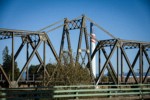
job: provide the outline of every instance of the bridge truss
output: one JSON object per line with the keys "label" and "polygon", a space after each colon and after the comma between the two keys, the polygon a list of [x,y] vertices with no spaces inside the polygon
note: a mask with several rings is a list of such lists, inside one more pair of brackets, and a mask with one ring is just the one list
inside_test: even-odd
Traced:
{"label": "bridge truss", "polygon": [[[107,69],[112,79],[112,83],[117,84],[125,83],[129,83],[128,80],[131,75],[133,76],[134,82],[132,83],[147,83],[146,79],[148,78],[148,74],[150,70],[150,60],[148,52],[150,49],[150,44],[149,42],[145,42],[125,40],[119,39],[115,37],[110,33],[106,30],[94,22],[89,18],[83,15],[83,16],[76,18],[72,20],[69,20],[66,18],[48,26],[47,26],[40,30],[36,31],[17,30],[5,29],[0,28],[0,40],[4,40],[6,41],[11,38],[12,40],[12,66],[11,64],[12,70],[12,76],[10,79],[6,74],[1,64],[0,67],[1,78],[0,83],[2,87],[4,83],[5,84],[8,84],[9,87],[18,87],[18,85],[25,84],[36,84],[42,82],[42,79],[41,81],[37,80],[30,80],[28,76],[29,72],[28,71],[29,64],[33,58],[34,54],[35,55],[40,63],[40,65],[37,70],[37,73],[42,69],[44,73],[43,75],[43,79],[44,79],[51,76],[50,75],[47,70],[46,65],[46,47],[47,45],[52,53],[53,54],[49,56],[53,56],[56,60],[57,64],[61,64],[61,63],[65,64],[65,61],[63,59],[65,54],[67,54],[71,63],[75,64],[79,62],[79,59],[81,59],[81,65],[86,65],[87,69],[88,68],[92,78],[94,79],[95,83],[96,84],[100,84],[102,83],[101,79],[104,74],[105,69]],[[101,30],[111,37],[111,39],[107,40],[98,40],[97,38],[97,45],[93,53],[91,53],[90,48],[90,39],[91,35],[89,34],[88,33],[86,25],[86,21],[88,21],[96,26]],[[17,79],[14,79],[14,70],[15,62],[20,53],[23,49],[24,46],[26,49],[26,61]],[[48,33],[49,33],[61,27],[63,27],[61,42],[60,47],[59,54],[55,51],[55,46],[51,41],[48,35]],[[73,58],[73,54],[70,36],[70,31],[73,30],[79,30],[79,34],[76,53],[75,58]],[[91,62],[94,56],[94,55],[98,55],[97,59],[98,63],[98,69],[99,69],[97,78],[94,77],[92,71],[92,67]],[[130,61],[126,51],[129,49],[134,49],[138,50],[133,62]],[[18,51],[14,51],[14,45],[15,37],[21,38],[22,41],[20,45],[17,50]],[[137,60],[139,62],[138,66],[140,75],[138,78],[135,74],[135,70],[134,68],[136,64]],[[148,63],[148,68],[145,75],[144,73],[143,75],[143,67],[145,67],[143,64],[145,61],[144,57]],[[126,76],[124,76],[123,72],[124,62],[126,63],[128,68],[129,68],[128,72]],[[43,56],[42,58],[38,51],[39,46],[43,43]],[[23,82],[21,79],[22,75],[25,70],[27,70],[26,76],[27,76],[25,80]],[[113,65],[111,59],[112,55],[116,55],[116,61],[115,65]],[[68,50],[64,49],[64,43],[65,39],[67,42],[67,49]],[[59,23],[63,21],[63,24],[62,24],[51,29],[50,28],[55,25],[59,24]],[[103,66],[101,61],[104,57],[105,63],[104,62]],[[32,49],[31,53],[29,53],[29,45]],[[82,47],[83,44],[85,45],[85,48]],[[117,70],[114,70],[115,66],[116,66]],[[110,48],[110,51],[105,49]],[[83,36],[85,42],[83,43]]]}

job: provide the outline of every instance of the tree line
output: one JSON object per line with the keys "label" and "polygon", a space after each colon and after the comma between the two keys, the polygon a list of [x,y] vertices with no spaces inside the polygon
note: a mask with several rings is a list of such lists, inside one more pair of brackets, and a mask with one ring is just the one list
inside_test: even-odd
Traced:
{"label": "tree line", "polygon": [[[83,67],[78,63],[77,62],[76,66],[68,61],[70,59],[66,59],[64,60],[68,62],[64,64],[54,64],[50,63],[46,64],[46,68],[49,74],[49,77],[48,75],[44,73],[44,68],[43,66],[37,74],[37,70],[40,65],[30,65],[29,68],[29,80],[33,80],[33,74],[35,80],[43,80],[43,84],[49,83],[46,85],[73,85],[90,84],[94,81],[92,79],[89,71],[88,68],[84,67]],[[13,56],[9,55],[9,50],[7,46],[6,46],[3,51],[2,56],[3,54],[3,64],[2,66],[5,72],[10,79],[11,79],[12,75],[12,66],[11,68],[12,62],[12,57]],[[14,71],[15,71],[14,75],[15,81],[18,78],[20,71],[18,67],[18,65],[16,61],[15,62]],[[102,78],[103,83],[104,82],[108,81],[108,77],[104,76]],[[24,81],[26,78],[27,77],[24,77]],[[47,76],[44,78],[42,77]],[[68,58],[67,56],[66,58]]]}
{"label": "tree line", "polygon": [[[76,66],[71,65],[73,64],[68,63],[64,65],[65,64],[56,64],[48,63],[46,66],[46,68],[49,74],[49,78],[48,75],[44,80],[43,76],[44,76],[43,66],[38,73],[36,72],[38,67],[41,65],[30,65],[29,68],[29,79],[32,79],[33,77],[33,75],[35,75],[34,78],[38,80],[43,80],[45,82],[49,83],[51,85],[59,85],[59,84],[63,85],[67,85],[84,84],[89,84],[91,83],[91,79],[90,74],[87,68],[82,68],[80,64],[76,64]],[[3,51],[2,53],[3,59],[3,64],[2,66],[7,76],[11,79],[12,75],[12,56],[9,54],[9,50],[7,46],[6,46]],[[14,75],[15,81],[18,78],[20,71],[18,67],[18,65],[16,61],[15,62],[14,71],[15,71]]]}

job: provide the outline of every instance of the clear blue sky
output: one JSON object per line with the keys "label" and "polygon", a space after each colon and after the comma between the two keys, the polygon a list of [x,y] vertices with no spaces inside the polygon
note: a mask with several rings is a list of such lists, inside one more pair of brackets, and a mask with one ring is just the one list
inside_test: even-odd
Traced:
{"label": "clear blue sky", "polygon": [[[148,0],[0,0],[0,28],[18,29],[29,30],[38,30],[54,22],[64,18],[67,17],[70,19],[74,18],[83,14],[84,14],[92,19],[100,25],[102,26],[110,32],[115,36],[119,38],[131,40],[148,41],[150,41],[150,1]],[[0,62],[2,65],[2,51],[4,47],[2,44],[5,44],[6,41],[0,41]],[[55,44],[57,52],[59,47],[57,43],[57,42]],[[102,35],[97,35],[97,39],[101,39]],[[57,39],[52,38],[51,41],[55,41]]]}
{"label": "clear blue sky", "polygon": [[80,14],[84,14],[86,15],[108,30],[115,36],[120,38],[129,39],[140,40],[145,41],[149,41],[150,34],[150,1],[148,0],[0,0],[0,10],[1,14],[0,19],[0,27],[6,28],[17,29],[37,30],[58,20],[66,17],[71,18],[69,19],[82,15]]}

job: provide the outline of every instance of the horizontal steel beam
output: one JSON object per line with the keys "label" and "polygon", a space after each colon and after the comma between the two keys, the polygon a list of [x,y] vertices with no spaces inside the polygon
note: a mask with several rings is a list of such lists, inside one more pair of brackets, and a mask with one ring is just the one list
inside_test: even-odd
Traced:
{"label": "horizontal steel beam", "polygon": [[42,32],[38,31],[32,31],[24,30],[20,30],[10,29],[0,28],[0,36],[11,36],[10,32],[11,33],[13,33],[15,37],[16,36],[22,36],[29,35],[33,35],[44,34]]}

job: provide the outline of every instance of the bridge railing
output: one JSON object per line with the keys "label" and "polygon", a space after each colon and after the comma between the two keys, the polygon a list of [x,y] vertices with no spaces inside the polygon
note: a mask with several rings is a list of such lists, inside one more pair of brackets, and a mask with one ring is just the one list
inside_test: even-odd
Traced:
{"label": "bridge railing", "polygon": [[5,100],[6,99],[39,99],[39,100],[43,98],[53,99],[57,98],[66,99],[87,98],[91,98],[89,97],[96,98],[100,98],[98,97],[104,98],[121,97],[135,97],[142,98],[146,97],[150,98],[150,84],[135,84],[133,85],[95,85],[84,85],[66,86],[60,86],[46,87],[28,88],[1,88],[0,91],[0,98]]}

